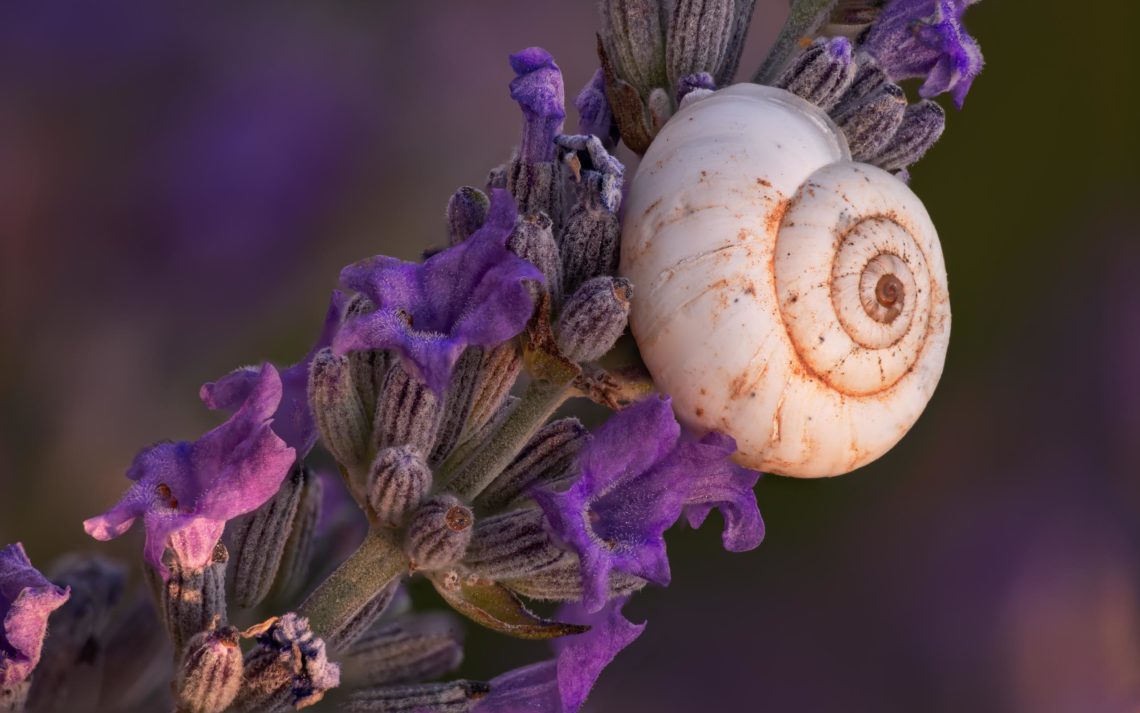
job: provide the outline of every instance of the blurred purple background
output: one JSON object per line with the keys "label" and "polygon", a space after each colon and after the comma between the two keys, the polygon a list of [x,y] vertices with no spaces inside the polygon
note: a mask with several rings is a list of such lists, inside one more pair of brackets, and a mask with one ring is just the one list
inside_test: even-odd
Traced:
{"label": "blurred purple background", "polygon": [[[921,422],[894,452],[855,474],[822,483],[766,477],[757,489],[769,536],[757,552],[733,556],[720,550],[717,529],[671,532],[674,585],[637,596],[626,613],[649,622],[645,635],[607,671],[587,708],[594,711],[1134,711],[1140,709],[1140,183],[1140,64],[1114,28],[1140,26],[1140,9],[1131,2],[1097,3],[1095,17],[1071,2],[1009,3],[987,0],[967,15],[989,61],[961,112],[950,110],[946,137],[913,172],[912,186],[926,203],[942,236],[955,312],[952,345],[942,383]],[[136,537],[99,546],[85,538],[79,522],[110,505],[125,486],[123,472],[138,448],[157,439],[191,437],[218,422],[197,400],[198,385],[242,364],[267,359],[289,364],[308,349],[341,265],[378,251],[409,259],[444,239],[443,208],[454,187],[482,183],[488,169],[509,157],[520,120],[507,94],[509,52],[540,44],[557,56],[571,98],[595,69],[592,3],[383,3],[196,5],[107,0],[101,3],[25,3],[0,9],[0,492],[0,543],[22,540],[36,563],[73,548],[138,555]],[[465,673],[486,676],[546,655],[544,647],[473,633]],[[786,12],[783,0],[760,0],[742,74],[756,67]]]}

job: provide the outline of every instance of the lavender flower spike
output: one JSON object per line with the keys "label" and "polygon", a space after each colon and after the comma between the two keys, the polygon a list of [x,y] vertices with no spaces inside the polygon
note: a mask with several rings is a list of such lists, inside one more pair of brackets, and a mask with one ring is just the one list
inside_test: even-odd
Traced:
{"label": "lavender flower spike", "polygon": [[555,157],[554,137],[561,133],[565,117],[564,88],[561,72],[550,53],[540,47],[532,47],[510,55],[510,63],[517,76],[510,84],[510,96],[520,105],[524,114],[523,137],[520,149],[520,157],[524,162],[532,164],[553,161]]}
{"label": "lavender flower spike", "polygon": [[714,433],[697,443],[677,443],[681,433],[668,398],[651,397],[612,416],[579,455],[580,476],[565,493],[538,489],[531,494],[544,510],[552,534],[580,556],[584,586],[583,603],[589,611],[598,611],[604,604],[610,573],[616,569],[665,586],[671,578],[662,533],[677,521],[686,505],[691,505],[690,522],[701,522],[711,506],[721,508],[726,514],[725,546],[734,551],[758,546],[764,532],[751,487],[759,476],[726,461],[735,448],[732,440]]}
{"label": "lavender flower spike", "polygon": [[146,529],[145,558],[166,578],[169,574],[161,559],[167,545],[174,550],[182,567],[187,569],[207,566],[227,520],[258,508],[276,492],[296,458],[295,451],[271,430],[272,418],[282,399],[282,382],[274,366],[265,363],[243,406],[227,421],[193,442],[163,442],[139,452],[126,475],[135,482],[112,509],[83,523],[87,533],[98,540],[108,540],[125,533],[140,516]]}
{"label": "lavender flower spike", "polygon": [[[301,361],[281,371],[282,391],[281,401],[273,417],[273,429],[288,445],[296,450],[298,459],[303,459],[313,447],[317,438],[317,431],[311,411],[307,392],[309,367],[316,354],[331,343],[344,312],[346,297],[340,290],[334,290],[318,340]],[[241,367],[214,382],[204,383],[200,390],[200,399],[211,409],[235,412],[246,401],[259,380],[260,369],[256,367]]]}
{"label": "lavender flower spike", "polygon": [[975,76],[982,70],[983,58],[978,43],[966,33],[960,21],[967,6],[979,0],[893,0],[870,30],[862,48],[874,56],[893,81],[911,78],[926,78],[919,92],[922,97],[929,98],[945,92],[950,93],[956,105],[960,108]]}
{"label": "lavender flower spike", "polygon": [[524,328],[533,311],[533,302],[525,281],[543,279],[543,275],[533,264],[516,256],[505,247],[518,215],[513,198],[504,190],[494,190],[488,215],[482,227],[465,241],[433,255],[421,264],[408,263],[385,256],[374,257],[344,268],[340,279],[347,287],[365,293],[378,308],[345,323],[332,342],[333,351],[339,355],[355,350],[392,349],[398,353],[406,367],[438,394],[443,393],[456,360],[468,345],[495,346],[515,336]]}
{"label": "lavender flower spike", "polygon": [[20,542],[0,549],[0,638],[0,689],[11,688],[27,680],[39,661],[49,615],[69,600],[70,589],[55,586],[33,567]]}

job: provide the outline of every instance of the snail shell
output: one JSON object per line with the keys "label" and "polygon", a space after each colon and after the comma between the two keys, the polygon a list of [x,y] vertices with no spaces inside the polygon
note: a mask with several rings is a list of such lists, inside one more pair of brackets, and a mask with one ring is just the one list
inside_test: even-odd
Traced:
{"label": "snail shell", "polygon": [[663,128],[643,158],[626,202],[621,273],[636,285],[630,317],[632,331],[656,384],[672,397],[680,421],[698,431],[718,430],[736,438],[742,465],[778,474],[812,477],[844,474],[879,457],[897,443],[918,418],[940,378],[949,338],[950,315],[945,268],[936,231],[922,203],[900,180],[873,166],[852,161],[842,132],[815,106],[781,89],[742,83],[685,105]]}

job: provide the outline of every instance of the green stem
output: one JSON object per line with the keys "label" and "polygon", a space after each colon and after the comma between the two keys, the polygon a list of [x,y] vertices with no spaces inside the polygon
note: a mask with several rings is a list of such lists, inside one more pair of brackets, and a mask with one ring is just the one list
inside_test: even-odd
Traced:
{"label": "green stem", "polygon": [[752,81],[761,84],[770,84],[776,80],[787,61],[795,52],[801,39],[815,33],[824,23],[839,0],[794,0],[790,9],[788,17],[766,59],[754,76]]}
{"label": "green stem", "polygon": [[374,597],[395,578],[408,571],[409,562],[390,531],[374,529],[370,531],[358,549],[335,570],[301,605],[298,613],[308,618],[312,629],[318,637],[327,638],[336,633]]}
{"label": "green stem", "polygon": [[531,438],[554,412],[570,395],[569,384],[536,380],[531,382],[522,398],[499,428],[473,458],[445,487],[460,497],[472,500],[482,492],[511,462]]}

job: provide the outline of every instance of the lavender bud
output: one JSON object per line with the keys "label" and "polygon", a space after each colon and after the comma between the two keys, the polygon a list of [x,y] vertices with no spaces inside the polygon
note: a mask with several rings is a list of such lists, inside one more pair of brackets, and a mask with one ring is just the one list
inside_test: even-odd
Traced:
{"label": "lavender bud", "polygon": [[449,236],[449,244],[454,246],[464,241],[482,226],[489,208],[489,200],[486,194],[474,187],[464,186],[457,190],[449,200],[446,210]]}
{"label": "lavender bud", "polygon": [[505,513],[481,520],[475,528],[463,562],[475,574],[492,580],[513,579],[530,576],[549,569],[575,561],[575,556],[554,543],[547,530],[543,513],[539,508],[529,508]]}
{"label": "lavender bud", "polygon": [[370,631],[357,641],[341,658],[345,678],[357,686],[374,686],[398,684],[437,678],[457,668],[463,659],[461,631],[454,618],[444,613],[434,613],[407,617]]}
{"label": "lavender bud", "polygon": [[[508,240],[507,247],[513,253],[532,263],[541,270],[546,279],[546,287],[556,304],[561,300],[561,264],[558,245],[553,236],[551,219],[543,213],[525,215],[516,224],[514,230]],[[535,290],[545,289],[532,283],[532,296],[536,298]]]}
{"label": "lavender bud", "polygon": [[407,445],[425,456],[431,452],[441,422],[442,412],[441,405],[435,393],[423,382],[409,373],[402,364],[397,363],[388,372],[378,400],[374,426],[373,441],[379,449],[399,445]]}
{"label": "lavender bud", "polygon": [[509,505],[537,483],[548,484],[565,476],[573,467],[577,454],[590,437],[589,431],[575,418],[565,418],[548,423],[536,433],[514,460],[477,498],[477,505],[492,511],[497,510]]}
{"label": "lavender bud", "polygon": [[345,356],[336,356],[327,348],[320,351],[314,358],[310,366],[309,383],[309,395],[312,411],[324,444],[336,459],[347,468],[352,469],[363,464],[368,448],[369,424],[351,372],[349,358]]}
{"label": "lavender bud", "polygon": [[323,489],[320,478],[314,472],[306,470],[306,478],[291,529],[282,554],[278,570],[276,592],[282,598],[288,598],[294,595],[304,583],[309,568],[316,539],[317,525],[319,519]]}
{"label": "lavender bud", "polygon": [[856,72],[850,40],[843,37],[817,39],[793,60],[791,64],[775,82],[774,86],[785,89],[816,105],[826,111],[835,106],[853,82]]}
{"label": "lavender bud", "polygon": [[413,511],[428,493],[432,482],[432,474],[419,451],[407,445],[384,448],[378,453],[371,466],[368,483],[368,500],[378,522],[389,527],[397,527],[402,524],[407,514]]}
{"label": "lavender bud", "polygon": [[677,0],[667,29],[667,52],[666,60],[669,82],[677,87],[683,77],[702,72],[715,76],[720,74],[727,63],[727,53],[729,42],[733,37],[733,25],[736,14],[735,0]]}
{"label": "lavender bud", "polygon": [[416,570],[433,570],[448,566],[462,559],[472,535],[474,516],[471,510],[450,493],[435,496],[421,505],[410,522],[405,541],[405,551],[411,561],[412,568]]}
{"label": "lavender bud", "polygon": [[939,139],[945,129],[945,113],[941,106],[931,100],[923,100],[907,107],[898,130],[892,138],[870,159],[870,163],[889,171],[897,171],[917,162]]}
{"label": "lavender bud", "polygon": [[291,469],[275,496],[254,511],[232,521],[233,535],[230,548],[234,553],[231,580],[235,602],[241,607],[252,608],[261,602],[269,592],[276,576],[287,541],[291,533],[305,483],[311,477],[300,463]]}
{"label": "lavender bud", "polygon": [[[385,375],[390,365],[390,360],[387,352],[380,350],[357,350],[347,354],[351,376],[362,405],[362,410],[366,417],[374,413],[377,397]],[[350,300],[346,308],[344,320],[346,322],[361,315],[375,311],[375,306],[367,296],[357,292]]]}
{"label": "lavender bud", "polygon": [[856,72],[846,91],[842,94],[831,112],[833,116],[843,113],[863,102],[866,98],[877,92],[890,81],[886,73],[872,56],[864,52],[858,52],[855,57]]}
{"label": "lavender bud", "polygon": [[716,90],[716,85],[711,75],[706,72],[702,72],[692,75],[687,75],[678,82],[676,89],[676,101],[680,107],[685,97],[694,91],[700,90],[704,93],[710,93]]}
{"label": "lavender bud", "polygon": [[569,359],[576,362],[594,361],[609,351],[624,331],[627,325],[633,286],[626,278],[597,277],[579,287],[567,302],[559,319],[558,330],[558,345],[563,354]]}
{"label": "lavender bud", "polygon": [[[580,601],[583,595],[583,582],[581,574],[581,564],[575,558],[572,562],[548,569],[530,576],[501,581],[503,585],[519,594],[532,599],[546,601]],[[646,580],[624,572],[615,571],[610,575],[609,584],[608,599],[632,594],[645,586]]]}
{"label": "lavender bud", "polygon": [[895,135],[902,121],[907,104],[905,94],[898,85],[887,83],[860,103],[846,108],[834,116],[835,122],[844,131],[854,161],[865,161],[871,157]]}
{"label": "lavender bud", "polygon": [[555,228],[561,227],[563,207],[563,186],[562,163],[553,161],[538,163],[529,163],[515,158],[509,165],[506,176],[506,188],[516,200],[520,214],[544,213],[550,217]]}
{"label": "lavender bud", "polygon": [[185,569],[170,549],[164,557],[164,562],[171,572],[163,587],[163,600],[165,620],[177,653],[181,653],[190,639],[196,634],[206,630],[216,622],[224,623],[226,619],[225,572],[229,556],[226,547],[220,543],[215,546],[210,564],[200,569]]}
{"label": "lavender bud", "polygon": [[586,281],[601,275],[611,275],[617,272],[620,246],[620,221],[615,213],[604,208],[601,203],[602,178],[593,174],[585,183],[580,201],[571,211],[559,241],[563,273],[563,289],[565,294],[571,294]]}
{"label": "lavender bud", "polygon": [[399,582],[395,581],[379,591],[358,611],[349,618],[340,629],[330,634],[326,641],[328,649],[334,653],[347,649],[364,634],[386,612],[400,590]]}
{"label": "lavender bud", "polygon": [[561,135],[554,140],[560,150],[563,162],[570,166],[573,173],[581,187],[579,202],[586,202],[614,213],[618,211],[622,198],[622,187],[625,169],[622,163],[609,152],[598,137],[591,135]]}
{"label": "lavender bud", "polygon": [[617,75],[644,96],[653,88],[664,86],[667,81],[665,67],[666,58],[663,4],[655,0],[603,0],[599,5],[601,24],[600,39]]}
{"label": "lavender bud", "polygon": [[433,466],[443,462],[458,444],[462,436],[472,408],[474,395],[480,379],[485,352],[481,347],[468,346],[464,351],[454,367],[445,397],[443,414],[437,437],[428,463]]}
{"label": "lavender bud", "polygon": [[575,100],[575,106],[579,114],[579,133],[596,136],[607,150],[614,150],[619,136],[617,126],[606,95],[604,72],[599,68],[590,80],[583,88]]}
{"label": "lavender bud", "polygon": [[480,424],[478,428],[469,432],[454,451],[442,467],[449,470],[466,462],[490,436],[506,419],[519,400],[517,397],[506,395],[495,412]]}
{"label": "lavender bud", "polygon": [[242,683],[243,664],[241,651],[238,644],[239,634],[236,628],[228,626],[216,630],[202,632],[194,636],[187,644],[187,650],[179,669],[175,688],[178,713],[221,713],[226,710],[235,698]]}
{"label": "lavender bud", "polygon": [[340,685],[340,667],[327,659],[325,643],[310,631],[308,620],[293,613],[288,613],[281,617],[272,619],[249,632],[255,634],[257,645],[245,656],[245,674],[242,686],[233,704],[238,711],[257,712],[285,711],[289,708],[303,708],[320,702],[326,691]]}
{"label": "lavender bud", "polygon": [[522,368],[522,359],[518,347],[512,342],[507,342],[489,351],[484,356],[464,434],[469,437],[481,431],[492,419],[503,405]]}
{"label": "lavender bud", "polygon": [[652,131],[655,136],[673,114],[673,103],[670,95],[664,88],[655,88],[650,93],[646,101],[646,106]]}
{"label": "lavender bud", "polygon": [[387,687],[361,690],[348,695],[346,710],[371,713],[410,713],[429,710],[433,713],[468,713],[476,703],[490,692],[490,686],[485,683],[462,680],[451,682]]}

